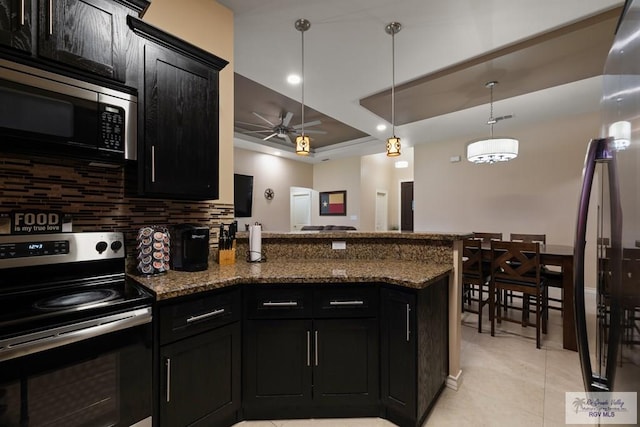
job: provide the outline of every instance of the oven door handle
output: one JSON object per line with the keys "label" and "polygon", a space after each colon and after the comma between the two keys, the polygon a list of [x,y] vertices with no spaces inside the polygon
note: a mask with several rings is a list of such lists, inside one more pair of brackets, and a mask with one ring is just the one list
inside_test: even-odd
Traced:
{"label": "oven door handle", "polygon": [[47,350],[117,331],[149,323],[152,319],[152,307],[147,307],[125,312],[99,318],[37,332],[0,340],[0,362]]}

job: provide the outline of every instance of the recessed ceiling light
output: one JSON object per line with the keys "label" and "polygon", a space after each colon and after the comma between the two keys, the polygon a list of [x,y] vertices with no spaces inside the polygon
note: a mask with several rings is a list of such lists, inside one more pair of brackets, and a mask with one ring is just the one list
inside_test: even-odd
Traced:
{"label": "recessed ceiling light", "polygon": [[279,151],[274,151],[273,155],[278,156],[282,155],[281,154],[281,152]]}
{"label": "recessed ceiling light", "polygon": [[383,131],[387,129],[387,128],[386,124],[381,124],[377,125],[376,129],[379,131]]}
{"label": "recessed ceiling light", "polygon": [[395,164],[395,168],[408,168],[408,161],[396,161]]}
{"label": "recessed ceiling light", "polygon": [[292,74],[287,77],[287,82],[290,84],[295,85],[300,84],[302,79],[301,78],[300,76],[295,74]]}

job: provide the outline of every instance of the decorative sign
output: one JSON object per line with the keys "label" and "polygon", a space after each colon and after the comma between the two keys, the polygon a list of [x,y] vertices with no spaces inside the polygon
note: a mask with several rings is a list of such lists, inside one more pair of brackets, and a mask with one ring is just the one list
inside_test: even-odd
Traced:
{"label": "decorative sign", "polygon": [[53,233],[62,232],[63,216],[61,212],[57,211],[25,210],[16,210],[11,212],[11,234],[28,234]]}
{"label": "decorative sign", "polygon": [[346,204],[346,191],[334,191],[330,192],[320,192],[319,197],[320,206],[320,210],[319,214],[322,216],[328,215],[345,216],[347,207]]}

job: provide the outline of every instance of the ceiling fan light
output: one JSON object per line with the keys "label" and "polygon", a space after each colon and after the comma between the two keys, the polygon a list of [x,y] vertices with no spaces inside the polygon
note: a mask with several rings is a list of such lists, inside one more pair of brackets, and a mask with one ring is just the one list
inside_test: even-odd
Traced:
{"label": "ceiling fan light", "polygon": [[467,146],[467,160],[477,164],[482,164],[486,163],[491,164],[511,160],[517,157],[518,153],[519,143],[517,139],[506,137],[497,137],[495,138],[487,138],[471,142]]}
{"label": "ceiling fan light", "polygon": [[630,144],[631,134],[631,123],[628,121],[619,121],[614,123],[609,126],[609,136],[614,138],[613,148],[618,151],[627,149]]}
{"label": "ceiling fan light", "polygon": [[387,139],[386,148],[387,153],[385,154],[389,157],[396,157],[400,155],[401,153],[401,145],[400,138],[394,136],[392,137]]}
{"label": "ceiling fan light", "polygon": [[299,155],[304,156],[308,156],[310,152],[310,138],[306,135],[300,135],[296,137],[296,154]]}

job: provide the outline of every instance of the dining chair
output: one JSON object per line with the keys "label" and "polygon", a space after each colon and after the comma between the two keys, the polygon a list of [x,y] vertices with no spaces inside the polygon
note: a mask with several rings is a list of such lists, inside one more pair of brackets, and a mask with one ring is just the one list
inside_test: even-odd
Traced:
{"label": "dining chair", "polygon": [[504,290],[523,294],[523,300],[527,300],[531,296],[535,296],[536,330],[536,347],[541,349],[541,332],[547,334],[547,310],[546,287],[544,279],[541,275],[540,254],[540,243],[496,241],[491,241],[491,255],[492,265],[489,294],[495,293],[496,299],[489,298],[491,317],[491,335],[495,337],[495,323],[503,320],[521,324],[525,326],[529,326],[528,309],[520,321],[503,315],[502,311],[501,296]]}
{"label": "dining chair", "polygon": [[[541,273],[546,280],[547,286],[559,289],[560,294],[560,298],[548,296],[548,301],[558,304],[549,304],[549,308],[563,312],[563,301],[564,297],[563,284],[563,277],[561,271],[551,269],[543,265]],[[510,233],[510,241],[533,242],[538,242],[542,244],[546,244],[546,234],[524,234]]]}
{"label": "dining chair", "polygon": [[480,240],[483,242],[489,242],[492,240],[502,240],[502,233],[484,232],[473,232],[473,238],[476,239]]}
{"label": "dining chair", "polygon": [[[488,304],[490,296],[489,289],[489,277],[487,273],[484,269],[484,264],[482,260],[482,241],[475,239],[465,239],[463,242],[463,250],[462,254],[463,260],[463,272],[462,277],[463,291],[462,310],[478,314],[478,332],[482,333],[482,325],[483,307]],[[476,292],[479,294],[476,298]]]}

